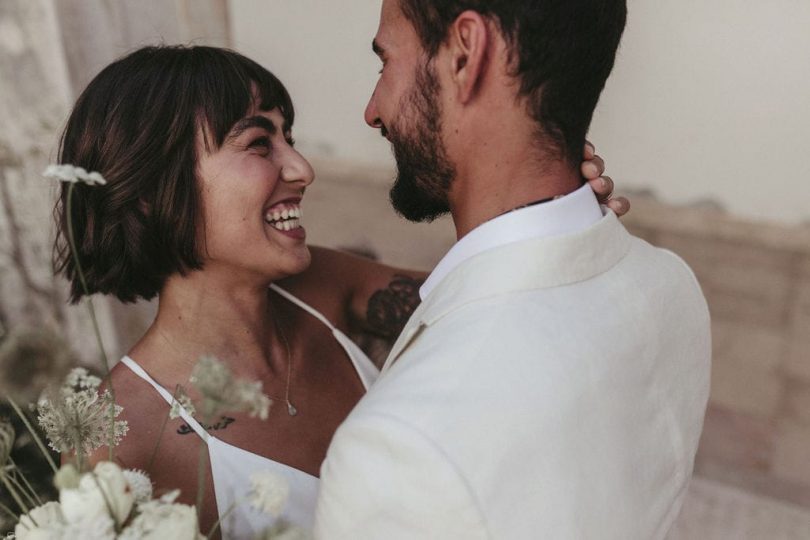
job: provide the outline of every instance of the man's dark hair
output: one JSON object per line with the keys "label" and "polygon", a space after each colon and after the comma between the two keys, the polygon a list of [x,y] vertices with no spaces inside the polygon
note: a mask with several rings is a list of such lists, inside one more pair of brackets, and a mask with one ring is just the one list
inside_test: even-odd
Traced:
{"label": "man's dark hair", "polygon": [[514,72],[520,83],[520,95],[528,97],[530,112],[541,128],[538,135],[559,151],[559,157],[574,165],[580,163],[585,137],[600,94],[612,69],[617,49],[626,21],[626,0],[399,0],[402,13],[413,25],[429,58],[433,58],[447,38],[449,27],[463,11],[472,10],[494,21],[498,26],[511,49]]}
{"label": "man's dark hair", "polygon": [[64,183],[55,210],[57,237],[54,248],[55,268],[71,281],[71,301],[75,303],[85,294],[68,242],[68,220],[72,223],[78,255],[89,293],[109,293],[126,302],[155,297],[169,275],[201,268],[200,244],[203,227],[197,176],[197,134],[202,131],[206,148],[219,148],[234,124],[257,103],[262,111],[279,108],[288,126],[293,126],[294,111],[288,92],[274,75],[250,59],[227,49],[207,47],[158,46],[142,48],[107,66],[92,81],[77,100],[61,139],[59,161],[102,173],[108,185],[100,186],[75,185],[68,216],[68,185]]}

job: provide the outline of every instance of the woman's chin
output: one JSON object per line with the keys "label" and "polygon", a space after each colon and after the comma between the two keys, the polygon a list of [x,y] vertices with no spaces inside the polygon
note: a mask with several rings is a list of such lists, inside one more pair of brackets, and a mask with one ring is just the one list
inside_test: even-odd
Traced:
{"label": "woman's chin", "polygon": [[274,274],[283,273],[281,277],[275,279],[281,279],[303,273],[310,267],[312,256],[307,244],[302,244],[299,248],[292,250],[287,250],[282,259],[278,261],[280,263],[276,268]]}

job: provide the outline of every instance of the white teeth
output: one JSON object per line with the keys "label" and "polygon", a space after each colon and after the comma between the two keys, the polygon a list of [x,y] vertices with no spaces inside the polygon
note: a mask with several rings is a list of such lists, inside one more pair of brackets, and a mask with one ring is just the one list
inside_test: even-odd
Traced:
{"label": "white teeth", "polygon": [[265,221],[276,229],[282,231],[288,231],[296,229],[300,227],[300,220],[303,214],[301,208],[297,206],[285,207],[278,210],[267,210],[265,217]]}
{"label": "white teeth", "polygon": [[300,228],[300,220],[296,219],[290,219],[288,220],[271,223],[271,226],[276,229],[282,231],[290,231],[295,229]]}

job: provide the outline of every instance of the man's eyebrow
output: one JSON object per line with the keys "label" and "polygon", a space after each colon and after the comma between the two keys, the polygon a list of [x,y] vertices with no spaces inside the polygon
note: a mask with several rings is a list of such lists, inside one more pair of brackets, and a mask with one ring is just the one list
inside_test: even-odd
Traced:
{"label": "man's eyebrow", "polygon": [[385,51],[384,50],[374,38],[372,41],[372,49],[375,54],[380,57],[382,57]]}
{"label": "man's eyebrow", "polygon": [[[232,139],[237,138],[246,130],[254,127],[258,127],[264,129],[270,133],[271,135],[276,133],[277,127],[273,121],[261,115],[255,115],[241,119],[237,122],[228,134],[227,139]],[[286,120],[285,120],[282,126],[282,132],[286,134],[289,130]]]}

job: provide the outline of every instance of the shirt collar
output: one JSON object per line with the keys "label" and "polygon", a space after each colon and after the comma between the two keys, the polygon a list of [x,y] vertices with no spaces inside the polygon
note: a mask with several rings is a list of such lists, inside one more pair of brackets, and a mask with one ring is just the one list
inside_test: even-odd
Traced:
{"label": "shirt collar", "polygon": [[420,296],[423,301],[440,282],[454,269],[468,259],[483,252],[508,244],[536,238],[569,234],[585,230],[603,217],[599,204],[588,183],[564,197],[541,204],[518,209],[496,217],[478,226],[457,242],[440,261],[420,289]]}

